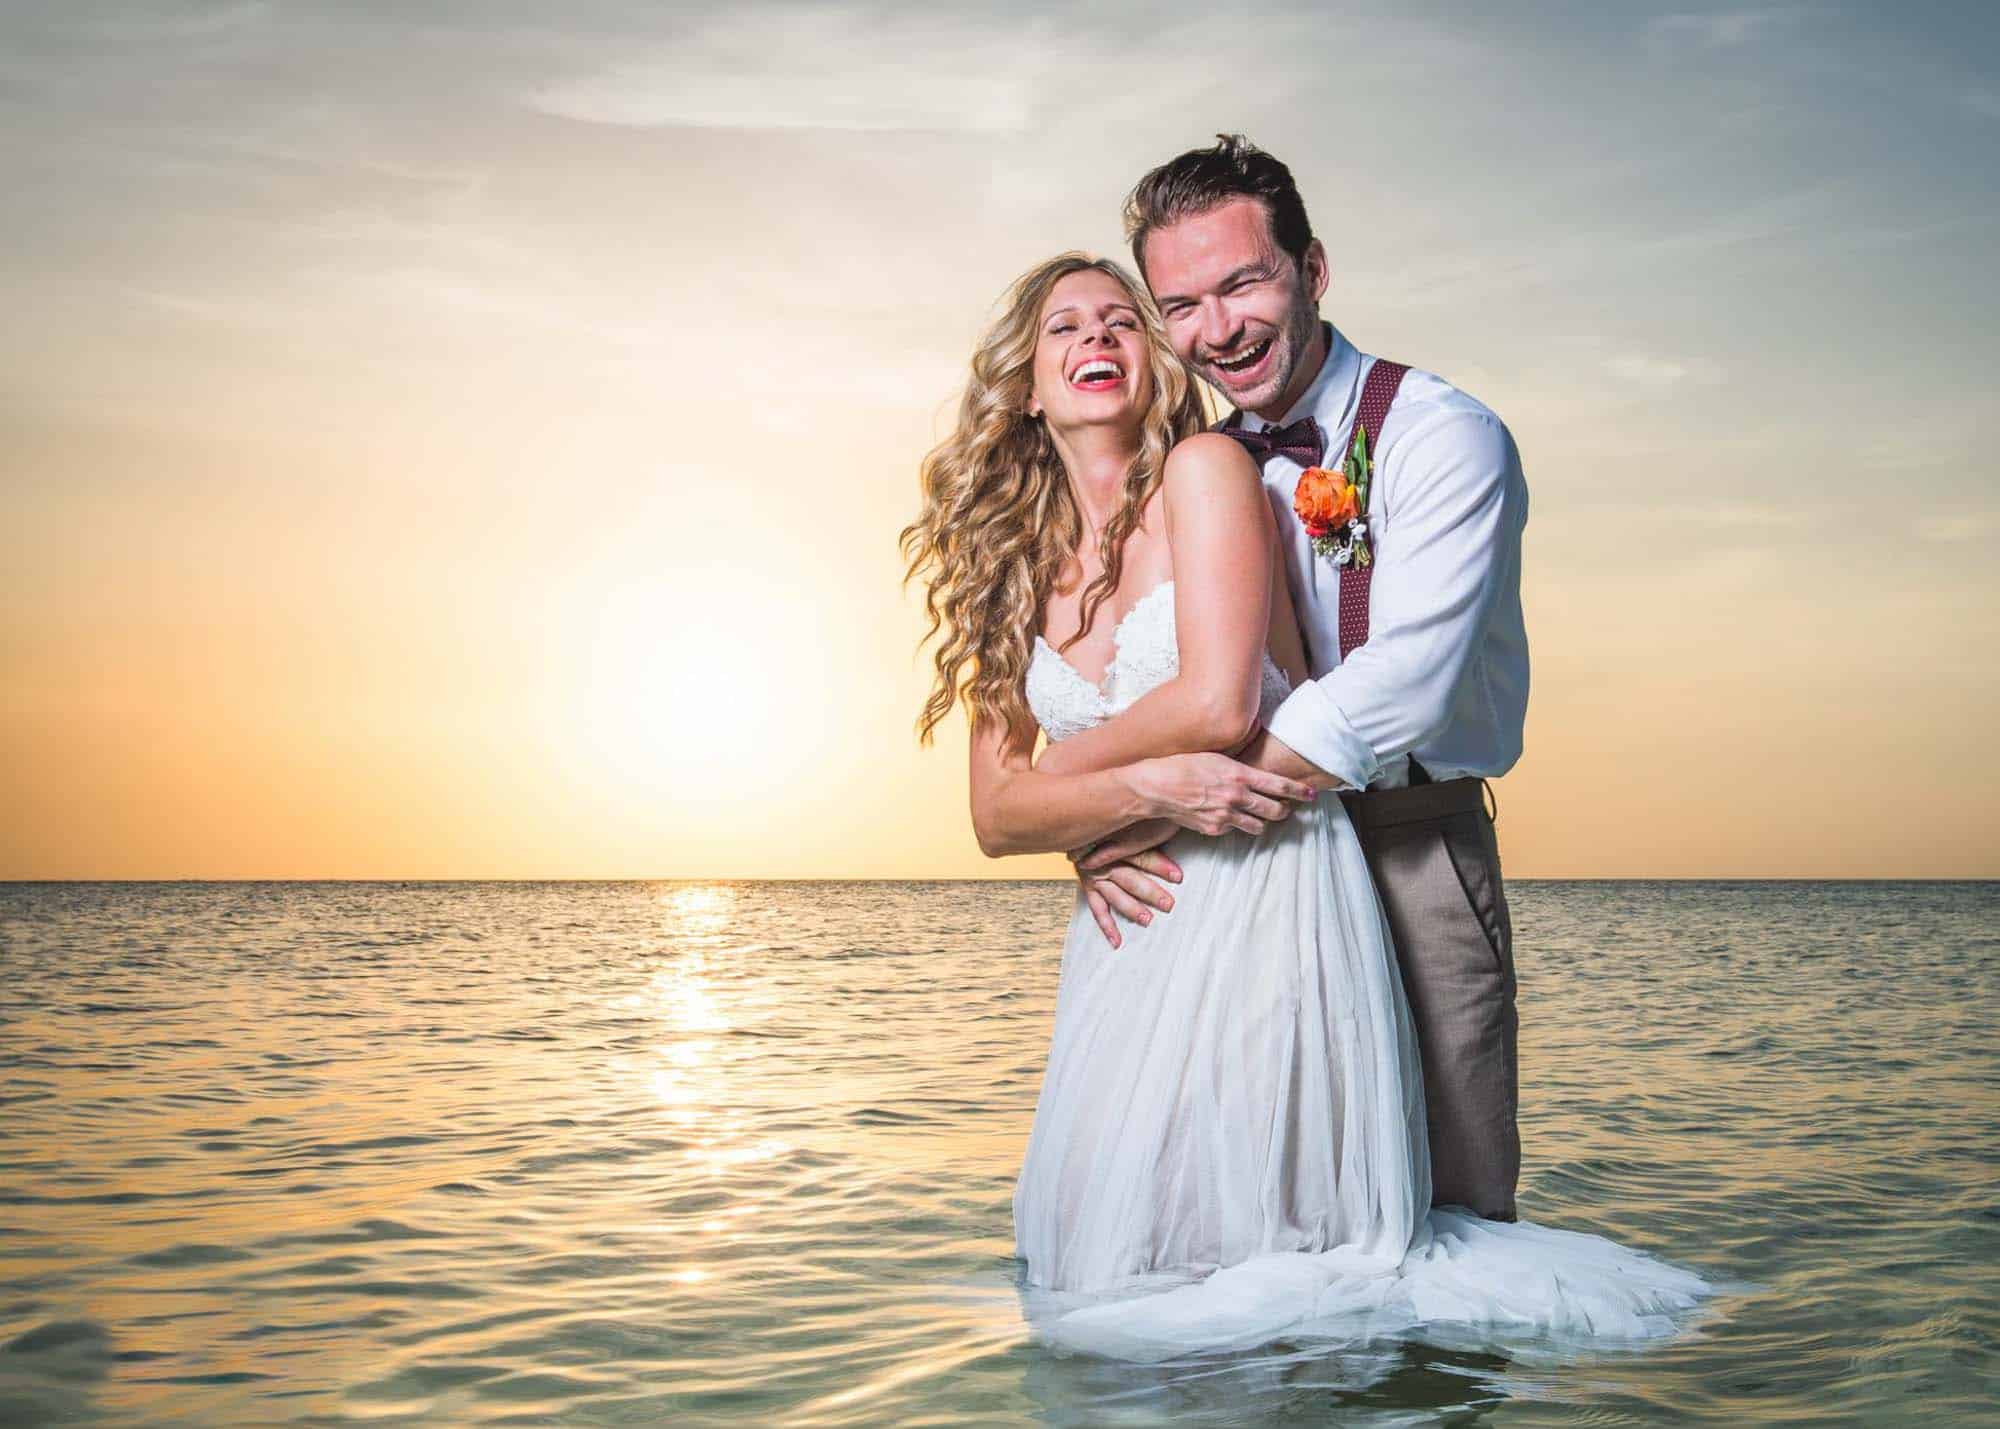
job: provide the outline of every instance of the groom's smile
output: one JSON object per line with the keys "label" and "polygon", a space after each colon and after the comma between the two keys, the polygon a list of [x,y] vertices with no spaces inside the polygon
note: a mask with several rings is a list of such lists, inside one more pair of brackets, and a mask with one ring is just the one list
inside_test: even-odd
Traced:
{"label": "groom's smile", "polygon": [[1234,353],[1210,353],[1209,359],[1213,364],[1239,381],[1253,381],[1273,346],[1273,338],[1266,337]]}

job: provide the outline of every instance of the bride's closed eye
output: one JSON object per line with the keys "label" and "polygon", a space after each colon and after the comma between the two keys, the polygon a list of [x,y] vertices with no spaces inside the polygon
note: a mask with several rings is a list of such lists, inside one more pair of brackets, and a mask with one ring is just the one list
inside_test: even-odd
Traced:
{"label": "bride's closed eye", "polygon": [[[1140,328],[1137,319],[1126,316],[1119,316],[1109,320],[1106,325],[1110,327],[1122,327],[1134,330]],[[1075,331],[1078,325],[1073,321],[1066,320],[1050,327],[1046,330],[1049,335],[1060,335]]]}

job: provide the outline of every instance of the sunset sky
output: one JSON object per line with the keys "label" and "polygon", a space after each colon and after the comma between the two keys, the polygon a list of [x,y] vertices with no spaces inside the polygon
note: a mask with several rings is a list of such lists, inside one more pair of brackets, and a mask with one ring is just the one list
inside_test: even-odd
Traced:
{"label": "sunset sky", "polygon": [[965,818],[963,733],[921,752],[910,729],[926,685],[894,543],[995,297],[1027,265],[1071,246],[1121,254],[1118,202],[1147,166],[1238,129],[1292,165],[1335,270],[1324,312],[1361,346],[1439,372],[1494,407],[1516,433],[1532,493],[1524,588],[1535,671],[1525,759],[1497,788],[1505,865],[1512,876],[2000,876],[1999,674],[2000,14],[1988,5],[1834,3],[1688,12],[1616,2],[1258,6],[1120,6],[609,3],[39,3],[0,8],[0,175],[7,193],[0,348],[0,878],[953,876],[1060,872],[1060,860],[983,860]]}

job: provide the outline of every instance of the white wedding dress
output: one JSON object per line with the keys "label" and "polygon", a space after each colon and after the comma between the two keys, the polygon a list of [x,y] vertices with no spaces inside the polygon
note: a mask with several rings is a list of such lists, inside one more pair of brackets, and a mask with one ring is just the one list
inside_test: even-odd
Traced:
{"label": "white wedding dress", "polygon": [[[1061,1348],[1137,1360],[1254,1346],[1284,1335],[1376,1336],[1424,1324],[1502,1328],[1561,1339],[1632,1340],[1667,1334],[1710,1287],[1699,1275],[1589,1235],[1432,1209],[1423,1090],[1414,1030],[1383,916],[1360,845],[1338,797],[1328,794],[1257,836],[1179,834],[1169,848],[1184,873],[1172,911],[1126,930],[1120,950],[1107,946],[1080,898],[1064,946],[1051,1049],[1014,1205],[1018,1255],[1027,1263],[1029,1316],[1039,1336]],[[1028,703],[1048,738],[1059,741],[1113,716],[1178,670],[1172,582],[1144,596],[1114,631],[1114,659],[1098,688],[1038,636],[1027,676]],[[1262,695],[1266,718],[1290,687],[1267,654]]]}

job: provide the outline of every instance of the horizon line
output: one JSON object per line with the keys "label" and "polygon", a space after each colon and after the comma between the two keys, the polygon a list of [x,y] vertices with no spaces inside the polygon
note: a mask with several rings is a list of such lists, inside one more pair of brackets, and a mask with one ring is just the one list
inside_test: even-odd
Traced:
{"label": "horizon line", "polygon": [[[96,877],[0,878],[0,887],[45,884],[253,884],[395,883],[400,884],[583,883],[731,884],[740,883],[952,883],[957,884],[1024,883],[1068,884],[1074,880],[1058,875],[1020,876],[734,876],[641,875],[633,876],[556,876],[424,877],[420,876],[228,877]],[[2000,883],[2000,876],[1913,875],[1889,877],[1868,876],[1663,874],[1659,875],[1545,875],[1508,877],[1507,885],[1545,883],[1846,883],[1863,884],[1946,883],[1969,884]]]}

